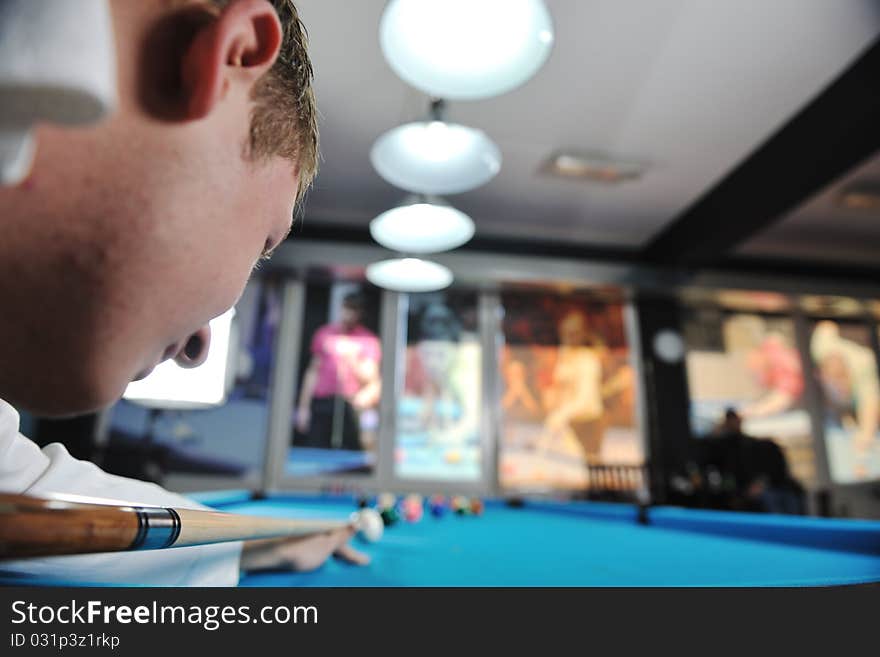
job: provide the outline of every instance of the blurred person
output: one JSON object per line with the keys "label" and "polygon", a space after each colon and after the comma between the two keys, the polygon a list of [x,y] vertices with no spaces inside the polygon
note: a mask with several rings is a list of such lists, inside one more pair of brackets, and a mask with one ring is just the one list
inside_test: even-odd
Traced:
{"label": "blurred person", "polygon": [[377,407],[381,393],[380,365],[381,349],[378,337],[361,324],[363,313],[363,300],[359,294],[349,294],[343,299],[338,322],[324,325],[315,332],[311,344],[311,359],[302,384],[296,416],[297,429],[306,436],[305,446],[340,448],[350,450],[362,450],[364,446],[361,439],[361,414]]}
{"label": "blurred person", "polygon": [[558,324],[559,346],[551,384],[544,392],[542,401],[546,412],[543,433],[537,445],[540,450],[554,450],[577,456],[589,462],[597,462],[600,457],[602,438],[605,430],[602,379],[603,346],[600,341],[587,330],[586,319],[581,311],[574,310],[563,315]]}
{"label": "blurred person", "polygon": [[528,370],[523,359],[515,356],[511,347],[507,346],[504,350],[502,361],[502,375],[504,379],[504,394],[501,400],[501,405],[506,417],[516,417],[528,419],[533,419],[539,417],[541,410],[537,397],[532,391],[529,384]]}
{"label": "blurred person", "polygon": [[748,317],[755,321],[751,329],[751,345],[746,354],[746,365],[761,390],[761,396],[738,410],[745,419],[777,415],[789,410],[799,401],[804,389],[804,381],[800,356],[797,350],[780,331],[767,331],[765,323],[760,317]]}
{"label": "blurred person", "polygon": [[817,323],[812,335],[810,349],[812,357],[818,368],[819,379],[827,402],[836,411],[836,420],[845,428],[852,432],[852,442],[857,460],[854,473],[858,477],[867,476],[867,459],[878,441],[877,435],[880,424],[880,387],[875,356],[871,349],[841,336],[837,324],[829,320]]}
{"label": "blurred person", "polygon": [[[187,368],[199,365],[207,354],[210,338],[208,322],[235,304],[258,260],[268,257],[290,231],[295,206],[315,176],[318,158],[316,113],[305,33],[292,0],[111,0],[108,5],[115,39],[118,104],[112,116],[97,125],[73,128],[37,125],[33,167],[20,184],[0,189],[0,308],[0,398],[0,429],[0,491],[36,495],[75,494],[137,504],[196,507],[197,503],[148,483],[105,474],[93,464],[73,459],[59,443],[41,449],[18,432],[19,416],[11,404],[47,417],[91,412],[117,401],[130,381],[144,377],[160,362],[171,357]],[[50,580],[167,585],[235,585],[243,568],[315,568],[332,554],[363,564],[365,557],[345,545],[353,532],[347,529],[302,539],[236,543],[158,551],[38,559],[3,563],[3,571]]]}
{"label": "blurred person", "polygon": [[422,403],[421,422],[429,433],[431,442],[452,445],[460,445],[478,437],[481,394],[481,348],[476,329],[476,310],[466,308],[457,314],[444,303],[431,303],[424,310],[419,323],[419,340],[413,348],[416,359],[416,367],[422,374],[420,395]]}
{"label": "blurred person", "polygon": [[756,438],[743,433],[742,418],[734,409],[728,408],[716,431],[716,436],[703,439],[701,447],[703,452],[702,464],[707,473],[704,481],[713,488],[712,493],[715,499],[720,499],[722,507],[734,510],[797,514],[804,514],[804,491],[798,482],[790,475],[782,449],[773,440]]}

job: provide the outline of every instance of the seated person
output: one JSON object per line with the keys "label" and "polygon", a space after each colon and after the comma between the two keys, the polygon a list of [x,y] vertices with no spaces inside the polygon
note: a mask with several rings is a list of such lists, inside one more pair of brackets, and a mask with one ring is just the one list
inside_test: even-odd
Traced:
{"label": "seated person", "polygon": [[701,466],[706,473],[705,483],[712,506],[733,510],[801,514],[805,512],[802,487],[790,474],[782,449],[773,440],[756,438],[745,434],[742,430],[742,419],[734,409],[728,409],[716,435],[705,440],[702,449]]}
{"label": "seated person", "polygon": [[805,492],[801,484],[791,476],[784,453],[777,443],[770,439],[754,439],[750,442],[755,474],[745,494],[757,511],[801,515],[805,513]]}
{"label": "seated person", "polygon": [[[185,366],[197,366],[205,357],[210,339],[209,322],[236,302],[257,261],[268,256],[290,231],[294,207],[315,175],[317,159],[316,113],[304,32],[292,0],[141,0],[112,0],[109,4],[117,46],[118,107],[111,117],[94,127],[70,129],[39,125],[33,169],[21,184],[0,189],[0,399],[0,459],[0,492],[39,495],[62,493],[92,496],[133,503],[193,507],[198,505],[149,483],[108,475],[90,463],[75,460],[57,443],[41,449],[19,433],[16,406],[44,416],[62,416],[92,411],[113,403],[131,380],[145,376],[158,362],[172,357]],[[162,585],[235,585],[241,569],[252,567],[307,569],[316,567],[332,554],[361,563],[366,558],[348,547],[349,529],[303,539],[228,544],[158,551],[51,558],[2,563],[2,571],[41,580]]]}

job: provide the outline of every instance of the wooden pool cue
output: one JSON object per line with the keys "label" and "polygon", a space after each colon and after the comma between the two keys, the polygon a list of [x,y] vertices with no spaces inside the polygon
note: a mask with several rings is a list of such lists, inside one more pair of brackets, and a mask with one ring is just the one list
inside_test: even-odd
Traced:
{"label": "wooden pool cue", "polygon": [[375,510],[365,509],[355,513],[347,520],[283,519],[179,508],[73,501],[65,499],[46,499],[14,494],[0,494],[0,559],[8,559],[107,552],[161,549],[255,539],[303,536],[351,527],[362,531],[368,540],[378,540],[381,533],[382,522]]}

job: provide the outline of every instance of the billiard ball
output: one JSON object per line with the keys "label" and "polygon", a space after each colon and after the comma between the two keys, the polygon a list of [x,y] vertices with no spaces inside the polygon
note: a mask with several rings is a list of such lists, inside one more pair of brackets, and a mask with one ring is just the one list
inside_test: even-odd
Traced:
{"label": "billiard ball", "polygon": [[379,494],[377,501],[377,507],[380,511],[384,509],[391,509],[395,506],[396,500],[394,495],[388,492]]}
{"label": "billiard ball", "polygon": [[444,457],[446,463],[451,464],[457,464],[461,462],[462,458],[461,452],[456,449],[450,449],[445,452]]}
{"label": "billiard ball", "polygon": [[468,499],[462,496],[454,496],[452,503],[452,508],[455,513],[460,516],[467,515],[470,511],[470,505]]}
{"label": "billiard ball", "polygon": [[390,526],[394,524],[398,521],[400,517],[397,511],[393,507],[381,509],[380,514],[381,518],[385,527]]}
{"label": "billiard ball", "polygon": [[421,496],[413,494],[414,495],[409,495],[402,501],[402,514],[405,520],[409,522],[417,522],[422,519],[423,511],[423,501]]}
{"label": "billiard ball", "polygon": [[384,529],[384,522],[380,515],[373,509],[365,508],[357,512],[352,513],[351,517],[351,521],[358,531],[358,535],[364,540],[371,543],[376,542],[381,539]]}
{"label": "billiard ball", "polygon": [[441,495],[435,495],[431,497],[429,505],[430,511],[433,517],[440,518],[445,515],[446,509],[446,499]]}
{"label": "billiard ball", "polygon": [[478,516],[482,515],[484,508],[483,502],[478,498],[472,498],[470,505],[470,509],[473,514]]}
{"label": "billiard ball", "polygon": [[411,504],[405,509],[404,514],[404,518],[409,522],[413,523],[418,522],[422,519],[423,513],[423,509],[421,504]]}

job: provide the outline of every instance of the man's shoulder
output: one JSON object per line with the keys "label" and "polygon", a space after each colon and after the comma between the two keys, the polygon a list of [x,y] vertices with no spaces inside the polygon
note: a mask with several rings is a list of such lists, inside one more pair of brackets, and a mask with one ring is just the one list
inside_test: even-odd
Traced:
{"label": "man's shoulder", "polygon": [[336,325],[328,323],[321,326],[316,330],[313,336],[313,340],[318,341],[322,341],[339,333]]}
{"label": "man's shoulder", "polygon": [[1,399],[0,400],[0,433],[5,432],[18,432],[20,418],[18,412],[13,406]]}

